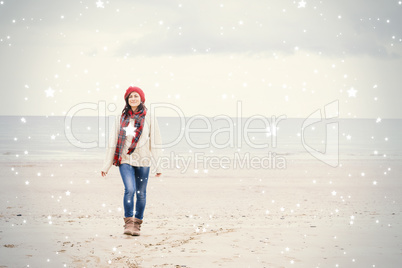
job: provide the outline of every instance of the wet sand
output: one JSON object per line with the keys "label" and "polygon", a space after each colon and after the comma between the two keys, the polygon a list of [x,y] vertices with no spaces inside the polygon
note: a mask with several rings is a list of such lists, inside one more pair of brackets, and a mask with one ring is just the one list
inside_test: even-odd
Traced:
{"label": "wet sand", "polygon": [[117,167],[112,167],[106,179],[100,176],[101,161],[82,162],[78,161],[18,162],[2,163],[0,186],[0,267],[82,267],[398,267],[402,261],[402,227],[401,162],[397,160],[366,159],[362,160],[341,160],[341,166],[335,169],[313,159],[303,160],[292,159],[288,163],[286,169],[219,169],[196,173],[191,169],[182,174],[178,169],[165,170],[162,178],[151,176],[147,191],[147,203],[140,237],[123,235],[123,187]]}

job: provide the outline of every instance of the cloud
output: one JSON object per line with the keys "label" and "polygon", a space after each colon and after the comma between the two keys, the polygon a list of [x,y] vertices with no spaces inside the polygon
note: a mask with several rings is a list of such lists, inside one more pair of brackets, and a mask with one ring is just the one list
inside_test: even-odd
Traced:
{"label": "cloud", "polygon": [[[402,32],[400,27],[402,20],[400,14],[402,7],[398,2],[362,1],[307,1],[306,8],[298,8],[298,2],[256,0],[252,1],[218,2],[210,0],[177,2],[173,1],[115,1],[106,3],[105,8],[97,9],[95,3],[57,4],[53,1],[43,0],[37,1],[27,0],[22,4],[18,2],[8,2],[0,8],[0,20],[3,26],[1,33],[17,38],[29,38],[29,42],[36,43],[46,42],[48,46],[67,46],[82,43],[85,51],[95,49],[99,34],[109,35],[98,42],[100,46],[115,40],[121,45],[115,50],[115,56],[138,55],[152,56],[169,55],[189,55],[195,53],[217,53],[270,54],[274,52],[293,53],[295,48],[314,53],[320,52],[326,56],[365,55],[387,58],[397,58],[402,54],[401,45]],[[68,38],[57,41],[61,33],[66,34]],[[15,25],[10,21],[17,19]],[[61,19],[62,14],[66,19]]]}
{"label": "cloud", "polygon": [[400,38],[398,26],[402,21],[395,9],[395,4],[376,4],[359,1],[350,4],[344,1],[320,4],[315,7],[309,4],[306,8],[297,8],[297,4],[281,4],[269,5],[265,2],[257,1],[258,4],[248,4],[244,2],[238,2],[220,7],[218,3],[214,5],[205,2],[201,5],[193,5],[184,10],[177,9],[169,11],[175,15],[170,14],[171,20],[161,20],[162,24],[154,27],[148,33],[143,36],[126,40],[117,51],[117,55],[145,55],[149,56],[168,55],[185,55],[193,53],[269,53],[276,52],[293,53],[295,47],[312,52],[320,52],[329,56],[362,55],[393,58],[399,57],[401,50],[390,47],[392,33]]}

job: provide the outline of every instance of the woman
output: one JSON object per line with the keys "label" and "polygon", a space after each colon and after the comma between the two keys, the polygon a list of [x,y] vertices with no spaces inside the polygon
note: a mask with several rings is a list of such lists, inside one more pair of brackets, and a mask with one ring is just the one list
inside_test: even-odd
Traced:
{"label": "woman", "polygon": [[[155,144],[161,144],[161,140],[157,120],[151,120],[151,116],[144,104],[145,100],[144,92],[139,87],[129,87],[126,91],[124,97],[126,104],[119,119],[115,123],[115,128],[110,135],[109,144],[104,165],[101,172],[101,176],[106,176],[112,164],[118,166],[125,188],[123,203],[125,216],[124,234],[139,236],[146,202],[146,190],[152,157],[153,157],[156,164],[161,151],[155,147]],[[161,176],[160,166],[156,165],[156,177]],[[134,194],[136,194],[135,215],[134,212]]]}

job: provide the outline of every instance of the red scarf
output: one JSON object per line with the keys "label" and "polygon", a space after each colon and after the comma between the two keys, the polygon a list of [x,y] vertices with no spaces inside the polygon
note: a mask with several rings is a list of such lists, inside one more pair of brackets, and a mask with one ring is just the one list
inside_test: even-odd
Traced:
{"label": "red scarf", "polygon": [[134,127],[136,128],[134,137],[132,138],[132,142],[127,153],[127,154],[131,155],[134,151],[141,135],[147,111],[146,109],[142,109],[138,111],[134,112],[130,109],[127,113],[122,114],[120,122],[120,130],[116,147],[113,164],[119,166],[121,162],[122,157],[121,156],[125,141],[126,137],[126,131],[124,128],[128,126],[130,119],[134,118],[135,122]]}

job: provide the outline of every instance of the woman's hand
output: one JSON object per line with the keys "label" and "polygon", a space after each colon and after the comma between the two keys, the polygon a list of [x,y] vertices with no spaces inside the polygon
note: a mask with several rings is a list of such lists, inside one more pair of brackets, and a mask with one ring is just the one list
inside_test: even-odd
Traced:
{"label": "woman's hand", "polygon": [[101,171],[102,178],[103,176],[104,178],[107,174],[107,172]]}
{"label": "woman's hand", "polygon": [[163,173],[156,173],[156,177],[160,177],[162,174]]}

